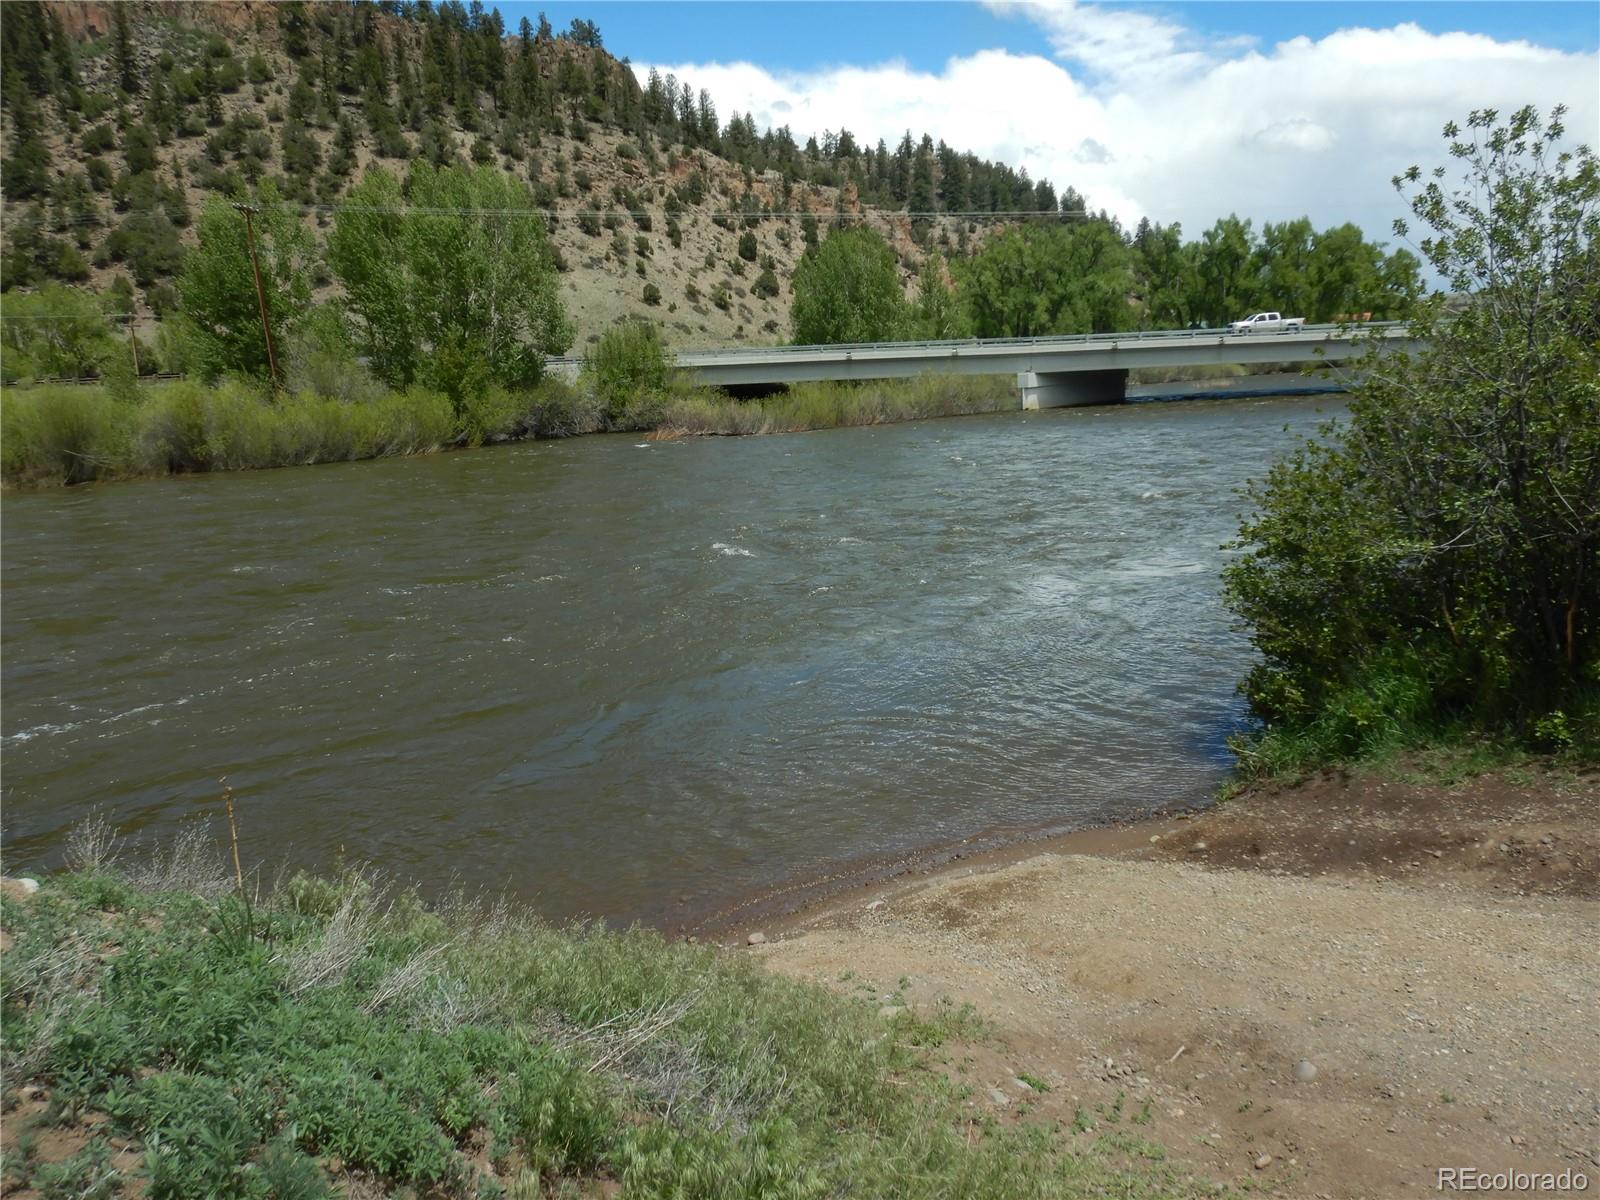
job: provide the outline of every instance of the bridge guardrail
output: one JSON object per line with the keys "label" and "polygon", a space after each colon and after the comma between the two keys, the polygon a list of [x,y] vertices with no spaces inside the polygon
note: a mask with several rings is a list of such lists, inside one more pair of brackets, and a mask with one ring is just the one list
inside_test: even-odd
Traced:
{"label": "bridge guardrail", "polygon": [[[889,342],[730,347],[676,352],[678,366],[691,366],[700,361],[781,358],[799,358],[807,355],[867,352],[898,352],[947,349],[951,350],[1020,349],[1065,345],[1090,345],[1136,341],[1142,342],[1213,337],[1222,342],[1249,336],[1234,334],[1226,328],[1157,330],[984,339],[955,339]],[[1330,323],[1311,325],[1271,334],[1254,335],[1257,341],[1277,338],[1298,340],[1317,333],[1326,336],[1347,331],[1387,330],[1406,326],[1404,321],[1363,322],[1353,326]],[[584,355],[565,355],[546,358],[549,366],[582,366]]]}

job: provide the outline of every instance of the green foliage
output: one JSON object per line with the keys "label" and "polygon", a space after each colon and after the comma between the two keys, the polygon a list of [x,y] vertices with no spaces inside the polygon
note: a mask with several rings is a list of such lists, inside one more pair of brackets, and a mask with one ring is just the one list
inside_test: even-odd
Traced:
{"label": "green foliage", "polygon": [[0,463],[5,478],[11,482],[72,484],[96,478],[103,473],[104,465],[119,458],[130,440],[130,428],[124,412],[105,395],[89,388],[65,386],[25,389],[7,388],[0,392]]}
{"label": "green foliage", "polygon": [[574,336],[557,294],[557,276],[542,222],[525,185],[495,168],[434,167],[418,162],[403,191],[394,176],[382,169],[371,169],[352,192],[349,206],[338,211],[329,241],[329,258],[356,324],[357,341],[379,376],[397,387],[422,377],[460,404],[472,388],[491,381],[505,387],[529,386],[540,378],[545,355],[565,351]]}
{"label": "green foliage", "polygon": [[[193,361],[203,377],[210,379],[231,371],[266,379],[269,361],[252,266],[245,216],[225,200],[214,196],[206,202],[198,222],[199,245],[187,255],[177,284],[187,328],[193,342]],[[316,248],[311,235],[291,209],[281,204],[271,182],[264,184],[255,203],[259,210],[254,219],[254,241],[272,334],[279,343],[292,338],[308,313]]]}
{"label": "green foliage", "polygon": [[966,336],[967,324],[964,313],[946,277],[947,269],[943,256],[936,252],[927,257],[919,274],[918,292],[915,308],[915,322],[918,336],[927,339],[950,339]]}
{"label": "green foliage", "polygon": [[654,403],[659,403],[668,387],[672,371],[671,358],[661,341],[659,329],[654,323],[631,321],[609,329],[585,356],[584,381],[604,407],[607,420],[614,426],[644,427],[655,423],[646,411]]}
{"label": "green foliage", "polygon": [[6,926],[16,937],[2,982],[7,1079],[44,1082],[75,1111],[98,1110],[110,1120],[84,1129],[88,1147],[66,1163],[12,1162],[46,1195],[109,1195],[132,1179],[110,1159],[112,1137],[142,1150],[144,1185],[152,1196],[314,1200],[332,1194],[329,1159],[380,1178],[387,1189],[449,1195],[560,1194],[618,1181],[630,1197],[776,1197],[981,1195],[999,1200],[1196,1194],[1157,1167],[1136,1176],[1075,1155],[1039,1131],[974,1128],[905,1032],[922,1024],[911,1018],[886,1027],[870,1006],[767,974],[753,962],[706,947],[672,946],[648,931],[556,930],[513,911],[482,911],[458,898],[436,912],[372,879],[290,880],[257,913],[248,936],[225,936],[235,899],[212,900],[221,878],[200,854],[188,879],[198,892],[133,888],[106,868],[51,880],[27,906],[7,907]]}
{"label": "green foliage", "polygon": [[1395,180],[1431,233],[1420,246],[1438,274],[1471,301],[1449,320],[1436,299],[1412,323],[1428,347],[1414,354],[1370,351],[1347,419],[1279,465],[1248,494],[1260,511],[1243,526],[1239,547],[1248,552],[1225,571],[1226,599],[1264,656],[1242,687],[1275,736],[1303,738],[1325,757],[1351,758],[1445,726],[1522,729],[1548,742],[1558,710],[1568,734],[1593,748],[1600,740],[1600,385],[1600,168],[1589,149],[1563,150],[1559,108],[1546,126],[1530,108],[1501,123],[1493,110],[1473,113],[1466,136],[1452,124],[1445,132],[1465,179],[1452,187],[1442,167],[1426,179],[1416,167]]}
{"label": "green foliage", "polygon": [[794,272],[791,320],[796,344],[841,344],[892,340],[902,335],[907,323],[907,308],[899,276],[898,259],[882,236],[864,227],[832,232],[815,253],[804,258]]}
{"label": "green foliage", "polygon": [[759,298],[769,298],[776,297],[780,291],[780,285],[774,270],[769,267],[762,270],[751,286],[751,293]]}
{"label": "green foliage", "polygon": [[480,409],[463,422],[446,396],[416,386],[402,393],[370,391],[370,380],[349,388],[345,399],[301,389],[272,401],[253,383],[229,380],[214,388],[190,382],[116,390],[90,387],[7,388],[0,395],[0,473],[9,484],[65,484],[166,473],[272,467],[427,452],[483,433],[487,415]]}
{"label": "green foliage", "polygon": [[796,384],[782,394],[749,402],[728,399],[714,394],[700,393],[673,397],[663,412],[659,428],[672,435],[747,435],[795,432],[1004,411],[1015,407],[1014,381],[1005,377],[926,375],[914,379],[863,384],[827,382]]}
{"label": "green foliage", "polygon": [[1054,225],[1030,225],[1010,229],[987,243],[979,253],[960,265],[958,279],[962,305],[977,337],[1019,337],[1061,333],[1110,332],[1130,327],[1135,318],[1125,299],[1133,287],[1129,253],[1115,229],[1107,222],[1097,220]]}
{"label": "green foliage", "polygon": [[117,338],[92,293],[55,284],[47,284],[34,294],[7,292],[0,294],[0,376],[7,385],[23,378],[56,377],[72,378],[99,374],[108,360],[117,352]]}

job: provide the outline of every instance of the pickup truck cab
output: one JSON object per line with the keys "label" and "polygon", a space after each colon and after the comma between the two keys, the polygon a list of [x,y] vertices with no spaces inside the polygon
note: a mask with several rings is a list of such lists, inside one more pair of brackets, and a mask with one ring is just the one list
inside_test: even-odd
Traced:
{"label": "pickup truck cab", "polygon": [[1282,332],[1302,328],[1305,324],[1305,317],[1283,317],[1277,312],[1262,312],[1229,324],[1230,332],[1237,334],[1246,334],[1254,332]]}

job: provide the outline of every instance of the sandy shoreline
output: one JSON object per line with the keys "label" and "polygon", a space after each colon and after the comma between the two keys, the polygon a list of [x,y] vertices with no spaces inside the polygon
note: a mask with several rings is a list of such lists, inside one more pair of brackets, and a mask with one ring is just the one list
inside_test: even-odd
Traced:
{"label": "sandy shoreline", "polygon": [[[970,1002],[993,1034],[952,1050],[944,1069],[971,1090],[971,1106],[999,1120],[1045,1121],[1086,1144],[1114,1133],[1147,1139],[1199,1177],[1301,1197],[1383,1197],[1436,1192],[1438,1167],[1583,1172],[1600,1195],[1600,851],[1600,774],[1507,770],[1453,787],[1330,777],[1291,790],[1256,793],[1213,809],[996,848],[872,881],[759,925],[766,942],[751,949],[773,969],[874,999],[887,1009]],[[745,923],[718,939],[741,945],[755,926]],[[1300,1061],[1315,1067],[1314,1080],[1295,1079]]]}

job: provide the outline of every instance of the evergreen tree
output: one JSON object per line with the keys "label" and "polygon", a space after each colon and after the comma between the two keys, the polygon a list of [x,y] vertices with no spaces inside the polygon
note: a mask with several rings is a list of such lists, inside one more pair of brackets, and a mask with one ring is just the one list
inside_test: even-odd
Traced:
{"label": "evergreen tree", "polygon": [[896,205],[905,205],[909,197],[912,177],[914,151],[912,138],[909,130],[907,130],[894,154],[890,176],[890,191]]}
{"label": "evergreen tree", "polygon": [[112,41],[112,56],[121,90],[130,96],[139,94],[139,73],[133,50],[129,15],[131,5],[117,3],[111,5]]}
{"label": "evergreen tree", "polygon": [[51,155],[43,136],[40,115],[32,97],[25,88],[17,88],[10,103],[12,120],[10,153],[0,166],[0,185],[8,200],[20,200],[47,194],[50,187]]}

